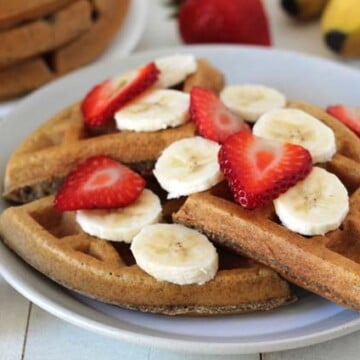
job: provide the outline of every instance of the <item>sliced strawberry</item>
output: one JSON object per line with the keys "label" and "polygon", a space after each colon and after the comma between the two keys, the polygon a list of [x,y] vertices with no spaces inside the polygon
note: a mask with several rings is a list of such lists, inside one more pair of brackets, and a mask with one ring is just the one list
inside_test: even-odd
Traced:
{"label": "sliced strawberry", "polygon": [[94,156],[79,164],[76,169],[67,176],[63,185],[56,195],[54,204],[56,209],[63,211],[85,209],[106,209],[123,207],[135,201],[141,194],[145,186],[145,180],[139,175],[124,165],[106,156]]}
{"label": "sliced strawberry", "polygon": [[360,136],[360,115],[356,113],[354,109],[347,107],[343,105],[333,105],[328,107],[326,111],[331,115],[342,122],[345,125],[359,136]]}
{"label": "sliced strawberry", "polygon": [[190,94],[190,111],[191,117],[195,124],[198,132],[200,135],[211,140],[223,143],[230,135],[243,130],[251,131],[249,127],[240,117],[228,110],[215,93],[207,89],[199,87],[193,87]]}
{"label": "sliced strawberry", "polygon": [[181,4],[178,22],[180,34],[185,43],[237,43],[246,44],[271,45],[271,40],[270,27],[264,5],[265,1],[257,0],[186,0]]}
{"label": "sliced strawberry", "polygon": [[307,150],[300,146],[288,143],[283,143],[254,136],[249,132],[243,131],[230,136],[221,147],[219,153],[219,159],[220,167],[234,196],[235,201],[246,208],[252,208],[265,206],[300,180],[304,179],[309,173],[312,167],[312,161],[310,153]]}
{"label": "sliced strawberry", "polygon": [[115,78],[107,79],[93,88],[85,97],[81,105],[82,112],[84,116],[85,122],[89,127],[97,127],[103,125],[113,118],[115,112],[142,93],[152,85],[155,83],[159,75],[159,71],[154,63],[152,62],[139,69],[135,77],[127,83],[122,82]]}

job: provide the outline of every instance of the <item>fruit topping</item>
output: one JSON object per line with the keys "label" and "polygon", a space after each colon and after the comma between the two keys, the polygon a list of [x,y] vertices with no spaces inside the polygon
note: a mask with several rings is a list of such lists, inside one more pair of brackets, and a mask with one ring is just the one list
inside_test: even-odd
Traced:
{"label": "fruit topping", "polygon": [[312,161],[309,151],[300,146],[288,143],[283,143],[258,137],[246,131],[243,131],[230,136],[221,147],[219,153],[219,159],[220,167],[224,175],[233,194],[235,201],[244,207],[249,209],[264,206],[268,204],[274,199],[308,175],[312,167]]}
{"label": "fruit topping", "polygon": [[260,137],[301,145],[309,151],[312,157],[313,163],[325,162],[331,160],[336,152],[336,144],[335,135],[332,129],[313,116],[301,110],[292,108],[286,108],[284,109],[276,109],[268,112],[261,116],[255,124],[253,128],[253,134]]}
{"label": "fruit topping", "polygon": [[291,230],[307,236],[322,235],[331,230],[337,229],[339,227],[349,211],[349,197],[346,189],[337,176],[319,167],[314,167],[308,176],[284,193],[279,196],[274,202],[275,210],[282,224]]}
{"label": "fruit topping", "polygon": [[135,101],[116,112],[115,117],[116,125],[119,130],[124,130],[148,132],[157,131],[172,127],[180,126],[189,120],[189,108],[190,98],[189,94],[177,90],[169,89],[155,89],[148,92]]}
{"label": "fruit topping", "polygon": [[360,136],[360,115],[352,108],[342,105],[333,105],[328,107],[326,111],[331,115],[340,121],[359,136]]}
{"label": "fruit topping", "polygon": [[205,138],[222,143],[231,135],[237,132],[244,130],[250,131],[249,127],[242,119],[242,118],[228,110],[218,97],[210,90],[199,87],[195,87],[191,90],[190,97],[190,110],[191,118],[195,123],[198,133]]}
{"label": "fruit topping", "polygon": [[223,178],[217,159],[217,155],[220,147],[217,143],[199,136],[187,138],[174,142],[165,149],[155,164],[154,175],[163,189],[168,192],[168,198],[175,198],[197,192],[207,190],[222,180]]}
{"label": "fruit topping", "polygon": [[269,111],[274,109],[283,108],[286,104],[286,97],[281,93],[275,89],[266,86],[254,84],[246,84],[244,85],[231,85],[224,88],[220,93],[220,97],[223,102],[231,111],[240,116],[245,120],[249,122],[256,122],[260,116]]}
{"label": "fruit topping", "polygon": [[139,267],[159,281],[166,281],[180,285],[193,284],[197,284],[201,285],[210,280],[215,276],[218,268],[218,255],[214,246],[207,238],[206,236],[197,231],[178,224],[155,224],[144,227],[140,232],[132,241],[131,248],[133,254]]}
{"label": "fruit topping", "polygon": [[82,112],[84,116],[85,122],[89,127],[98,127],[103,125],[113,118],[115,112],[141,94],[156,82],[159,75],[159,71],[154,63],[152,62],[139,69],[134,72],[128,73],[121,76],[109,79],[106,80],[94,87],[85,97],[81,105]]}
{"label": "fruit topping", "polygon": [[94,156],[79,164],[76,169],[69,174],[55,197],[55,208],[61,211],[77,210],[84,209],[107,209],[123,207],[135,201],[141,194],[145,186],[145,180],[139,175],[126,166],[106,156]]}
{"label": "fruit topping", "polygon": [[155,64],[160,72],[158,80],[156,86],[160,88],[169,88],[178,85],[186,79],[190,75],[194,73],[197,69],[197,63],[196,59],[193,55],[189,54],[179,54],[171,56],[163,57],[155,60]]}
{"label": "fruit topping", "polygon": [[130,243],[135,235],[145,226],[151,224],[156,223],[161,220],[162,207],[158,196],[148,189],[145,189],[135,201],[128,205],[120,208],[112,209],[101,209],[79,210],[76,213],[76,220],[84,232],[102,239],[114,241],[122,241]]}

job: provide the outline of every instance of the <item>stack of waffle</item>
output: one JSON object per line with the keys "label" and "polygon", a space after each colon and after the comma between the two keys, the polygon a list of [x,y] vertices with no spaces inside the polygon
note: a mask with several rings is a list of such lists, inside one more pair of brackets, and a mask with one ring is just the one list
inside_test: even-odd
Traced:
{"label": "stack of waffle", "polygon": [[123,22],[131,0],[36,0],[32,1],[18,0],[9,1],[5,0],[0,0],[0,100],[12,98],[26,93],[58,77],[91,61],[102,53],[108,46]]}

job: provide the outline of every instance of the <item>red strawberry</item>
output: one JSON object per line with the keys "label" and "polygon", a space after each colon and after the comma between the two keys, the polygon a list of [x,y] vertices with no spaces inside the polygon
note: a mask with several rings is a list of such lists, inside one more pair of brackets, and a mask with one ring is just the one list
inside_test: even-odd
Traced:
{"label": "red strawberry", "polygon": [[93,88],[85,97],[81,105],[81,109],[85,119],[86,124],[91,127],[97,127],[103,125],[111,119],[113,118],[114,113],[154,84],[158,77],[159,71],[154,63],[150,63],[138,70],[137,76],[124,86],[123,84],[119,84],[116,78],[107,79]]}
{"label": "red strawberry", "polygon": [[193,87],[190,94],[190,111],[191,117],[195,124],[198,132],[200,135],[211,140],[223,143],[230,135],[243,130],[251,131],[249,127],[240,117],[228,110],[218,97],[210,90],[199,87]]}
{"label": "red strawberry", "polygon": [[354,109],[347,107],[343,105],[333,105],[328,107],[326,111],[331,115],[339,120],[359,136],[360,136],[360,115],[356,113]]}
{"label": "red strawberry", "polygon": [[312,161],[310,153],[307,150],[300,146],[288,143],[282,143],[258,137],[249,132],[243,131],[233,135],[227,139],[220,149],[219,154],[219,161],[221,170],[222,170],[236,201],[246,208],[252,208],[265,206],[300,180],[304,179],[308,175],[312,168]]}
{"label": "red strawberry", "polygon": [[135,201],[141,194],[145,186],[145,180],[139,175],[124,165],[106,156],[95,156],[89,158],[82,163],[78,165],[76,169],[67,176],[64,183],[55,198],[54,204],[56,209],[63,211],[85,209],[106,209],[123,207]]}
{"label": "red strawberry", "polygon": [[236,43],[266,45],[269,46],[271,43],[268,22],[261,0],[186,0],[180,9],[179,16],[179,28],[181,36],[185,43]]}

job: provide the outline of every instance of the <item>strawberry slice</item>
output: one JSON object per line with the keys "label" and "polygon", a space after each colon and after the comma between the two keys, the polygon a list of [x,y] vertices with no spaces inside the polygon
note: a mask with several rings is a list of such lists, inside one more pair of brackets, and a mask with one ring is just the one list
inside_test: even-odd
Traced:
{"label": "strawberry slice", "polygon": [[145,180],[139,175],[124,165],[106,156],[95,156],[89,158],[82,163],[78,165],[76,169],[67,176],[64,183],[56,195],[54,204],[56,209],[62,211],[86,209],[106,209],[123,207],[135,201],[141,194],[145,186]]}
{"label": "strawberry slice", "polygon": [[180,34],[185,43],[231,43],[252,44],[265,45],[269,46],[271,42],[270,28],[264,4],[267,1],[255,0],[191,0],[181,1],[177,1],[181,5],[179,13],[178,22]]}
{"label": "strawberry slice", "polygon": [[130,79],[115,78],[107,79],[93,88],[85,97],[81,104],[81,108],[86,124],[90,127],[98,127],[104,124],[113,118],[115,112],[142,93],[156,82],[159,75],[159,71],[154,63],[152,62],[138,70],[134,78]]}
{"label": "strawberry slice", "polygon": [[211,140],[222,143],[231,135],[237,132],[244,130],[250,131],[249,126],[237,115],[233,113],[228,109],[225,106],[217,96],[217,95],[210,90],[196,86],[192,88],[190,95],[190,111],[191,117],[195,124],[198,132],[200,135]]}
{"label": "strawberry slice", "polygon": [[359,136],[360,136],[360,115],[356,113],[354,109],[343,105],[333,105],[328,107],[326,110],[328,113],[340,121]]}
{"label": "strawberry slice", "polygon": [[264,206],[308,175],[312,168],[312,161],[310,153],[301,146],[288,143],[283,143],[254,136],[251,132],[243,131],[230,136],[221,147],[219,153],[219,159],[220,167],[234,196],[235,201],[244,207],[249,209]]}

